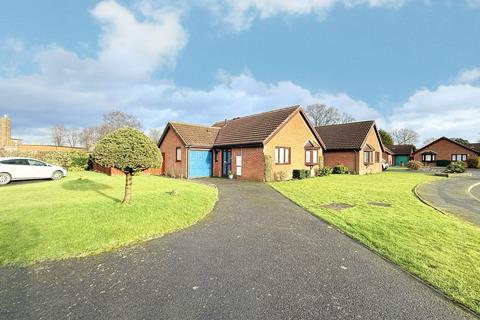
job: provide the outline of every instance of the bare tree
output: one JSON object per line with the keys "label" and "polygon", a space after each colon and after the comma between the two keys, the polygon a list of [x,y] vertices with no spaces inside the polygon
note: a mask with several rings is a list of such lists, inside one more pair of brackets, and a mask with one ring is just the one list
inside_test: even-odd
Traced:
{"label": "bare tree", "polygon": [[75,147],[78,145],[80,138],[81,131],[77,128],[67,128],[65,132],[66,137],[66,141],[70,147]]}
{"label": "bare tree", "polygon": [[306,112],[313,122],[314,126],[322,126],[326,125],[346,123],[356,121],[351,115],[346,113],[342,113],[337,109],[333,107],[329,107],[323,104],[311,104],[306,107]]}
{"label": "bare tree", "polygon": [[100,136],[99,131],[99,127],[91,126],[93,127],[88,127],[84,128],[81,130],[79,140],[81,145],[87,149],[91,149],[94,145],[99,139]]}
{"label": "bare tree", "polygon": [[153,141],[157,144],[159,141],[161,137],[162,133],[162,131],[158,129],[150,129],[148,135],[152,140]]}
{"label": "bare tree", "polygon": [[139,129],[143,129],[140,123],[136,117],[132,115],[119,111],[113,111],[103,115],[103,123],[100,131],[102,136],[120,128],[127,127]]}
{"label": "bare tree", "polygon": [[51,128],[51,134],[52,142],[53,142],[55,146],[63,146],[65,140],[66,132],[64,125],[57,125]]}
{"label": "bare tree", "polygon": [[396,144],[402,145],[405,144],[413,144],[413,145],[417,143],[419,139],[419,135],[414,130],[406,128],[401,128],[403,129],[397,129],[391,132],[391,134]]}

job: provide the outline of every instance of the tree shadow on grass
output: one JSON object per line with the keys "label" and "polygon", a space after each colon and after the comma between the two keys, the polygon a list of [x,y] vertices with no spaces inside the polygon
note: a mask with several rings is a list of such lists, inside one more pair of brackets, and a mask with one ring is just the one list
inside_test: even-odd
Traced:
{"label": "tree shadow on grass", "polygon": [[67,190],[74,191],[94,191],[99,194],[117,203],[121,202],[121,200],[117,198],[111,196],[102,191],[103,190],[112,189],[112,187],[108,185],[96,182],[89,179],[77,179],[75,180],[71,180],[66,182],[62,184],[62,187]]}

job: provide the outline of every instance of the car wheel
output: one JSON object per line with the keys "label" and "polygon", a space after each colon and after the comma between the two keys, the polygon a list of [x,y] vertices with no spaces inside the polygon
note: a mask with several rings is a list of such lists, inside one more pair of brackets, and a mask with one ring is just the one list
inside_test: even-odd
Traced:
{"label": "car wheel", "polygon": [[51,179],[54,180],[58,180],[62,178],[63,178],[63,173],[60,171],[55,171],[52,175]]}
{"label": "car wheel", "polygon": [[0,173],[0,185],[4,185],[8,184],[11,180],[11,175],[7,173]]}

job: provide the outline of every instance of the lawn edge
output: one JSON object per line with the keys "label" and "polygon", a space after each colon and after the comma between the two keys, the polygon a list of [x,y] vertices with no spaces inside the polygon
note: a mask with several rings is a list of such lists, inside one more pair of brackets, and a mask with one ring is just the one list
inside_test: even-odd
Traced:
{"label": "lawn edge", "polygon": [[334,229],[340,233],[346,236],[376,255],[391,265],[391,266],[414,279],[418,282],[428,287],[438,295],[449,302],[459,307],[466,312],[478,319],[480,319],[480,312],[478,313],[470,307],[455,299],[440,289],[431,284],[408,270],[399,265],[389,258],[383,255],[378,251],[374,248],[369,246],[363,242],[351,235],[347,233],[338,227],[312,212],[300,204],[293,200],[288,197],[279,190],[273,187],[272,183],[268,183],[269,186],[285,198],[305,211],[322,222],[326,224]]}
{"label": "lawn edge", "polygon": [[99,250],[81,254],[69,256],[53,259],[48,259],[34,260],[29,262],[21,263],[12,263],[0,264],[0,268],[13,268],[17,267],[22,268],[31,267],[35,267],[40,264],[51,263],[73,259],[77,259],[93,257],[98,256],[102,254],[109,253],[132,247],[155,240],[162,238],[171,234],[177,233],[192,227],[208,217],[214,210],[218,202],[219,198],[219,193],[218,189],[215,185],[203,184],[205,186],[210,187],[215,190],[216,195],[213,204],[206,213],[199,218],[200,219],[195,220],[190,224],[181,228],[176,229],[169,232],[156,234],[148,237],[131,241],[117,246],[113,246],[108,248],[104,250]]}

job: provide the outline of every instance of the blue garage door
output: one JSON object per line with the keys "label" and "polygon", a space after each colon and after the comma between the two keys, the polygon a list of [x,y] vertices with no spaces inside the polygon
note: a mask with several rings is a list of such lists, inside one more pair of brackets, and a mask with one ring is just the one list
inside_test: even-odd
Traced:
{"label": "blue garage door", "polygon": [[211,176],[212,170],[212,152],[210,151],[190,150],[189,157],[189,178],[203,177],[207,177]]}

